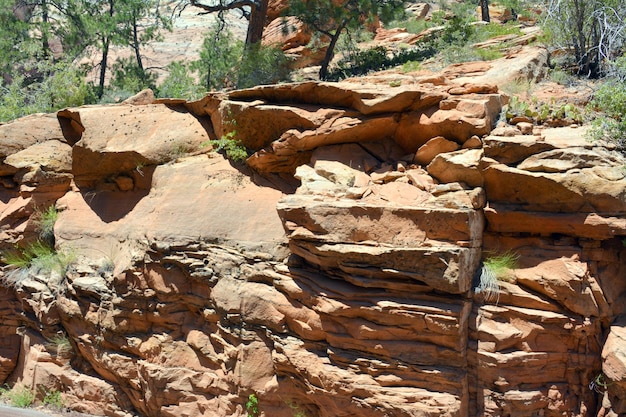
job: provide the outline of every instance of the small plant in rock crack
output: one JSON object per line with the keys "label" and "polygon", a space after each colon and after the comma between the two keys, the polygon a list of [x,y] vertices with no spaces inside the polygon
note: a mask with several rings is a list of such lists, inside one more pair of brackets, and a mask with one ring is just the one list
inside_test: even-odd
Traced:
{"label": "small plant in rock crack", "polygon": [[512,252],[506,252],[501,254],[487,257],[484,261],[480,271],[479,282],[474,292],[483,294],[484,300],[488,302],[492,301],[499,302],[499,281],[511,282],[514,278],[513,271],[517,266],[519,255]]}
{"label": "small plant in rock crack", "polygon": [[61,334],[58,334],[48,340],[47,348],[52,351],[58,356],[63,357],[67,357],[72,353],[73,349],[70,342],[69,338],[65,335]]}
{"label": "small plant in rock crack", "polygon": [[46,210],[42,211],[38,209],[34,212],[33,219],[39,232],[39,236],[41,240],[53,246],[55,241],[54,232],[54,226],[58,218],[58,212],[54,205],[50,205]]}
{"label": "small plant in rock crack", "polygon": [[254,393],[249,395],[248,400],[245,405],[246,407],[247,413],[249,417],[257,417],[259,414],[259,402],[257,397]]}
{"label": "small plant in rock crack", "polygon": [[245,161],[248,157],[248,153],[245,146],[241,142],[240,140],[236,138],[237,132],[235,131],[231,131],[224,135],[220,139],[214,140],[210,140],[201,144],[204,146],[211,145],[216,152],[224,152],[227,158],[237,162]]}
{"label": "small plant in rock crack", "polygon": [[65,405],[61,395],[61,392],[57,390],[52,390],[50,391],[43,389],[43,397],[42,404],[49,407],[54,409],[61,410]]}
{"label": "small plant in rock crack", "polygon": [[72,263],[76,260],[76,256],[74,252],[70,250],[62,250],[58,251],[48,243],[38,240],[22,248],[16,248],[3,254],[3,261],[8,265],[12,266],[13,270],[5,274],[2,278],[4,284],[8,286],[16,286],[30,275],[55,273],[63,277]]}

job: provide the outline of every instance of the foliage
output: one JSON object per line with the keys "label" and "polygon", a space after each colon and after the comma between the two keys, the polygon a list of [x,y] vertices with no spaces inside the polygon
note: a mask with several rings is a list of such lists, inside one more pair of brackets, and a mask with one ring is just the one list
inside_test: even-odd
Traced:
{"label": "foliage", "polygon": [[626,27],[623,23],[626,19],[626,0],[545,0],[546,11],[542,25],[543,30],[546,34],[545,40],[552,49],[560,49],[573,55],[573,64],[578,75],[593,77],[601,76],[606,70],[607,64],[611,61],[622,51],[626,37]]}
{"label": "foliage", "polygon": [[598,89],[589,105],[590,109],[599,113],[598,117],[593,120],[590,134],[593,139],[603,139],[615,143],[622,152],[626,152],[626,56],[623,56],[616,60],[607,79]]}
{"label": "foliage", "polygon": [[511,97],[509,102],[504,109],[504,111],[507,121],[517,116],[524,116],[529,118],[533,118],[537,116],[538,112],[526,101],[522,100],[515,96]]}
{"label": "foliage", "polygon": [[246,37],[245,44],[246,49],[252,45],[258,43],[262,40],[263,31],[267,16],[268,2],[256,0],[228,0],[208,1],[204,3],[200,0],[180,0],[179,3],[181,10],[190,5],[205,10],[199,14],[216,13],[221,26],[225,25],[224,12],[231,10],[238,10],[242,12],[244,17],[249,21]]}
{"label": "foliage", "polygon": [[531,82],[524,78],[520,78],[506,83],[500,86],[500,89],[509,95],[512,96],[529,95],[532,91],[533,86]]}
{"label": "foliage", "polygon": [[574,123],[582,124],[584,120],[584,115],[580,108],[571,103],[558,103],[555,99],[548,103],[543,103],[539,104],[535,102],[531,103],[513,96],[503,110],[507,121],[519,116],[524,116],[538,123],[553,126],[559,126],[570,125]]}
{"label": "foliage", "polygon": [[567,87],[571,86],[576,82],[576,78],[568,72],[558,68],[550,69],[549,76],[550,80],[556,83]]}
{"label": "foliage", "polygon": [[288,60],[283,51],[277,46],[267,46],[263,45],[259,43],[251,45],[245,50],[242,58],[236,70],[237,75],[236,88],[247,88],[258,85],[276,83],[287,79],[289,73]]}
{"label": "foliage", "polygon": [[293,417],[307,417],[306,412],[302,410],[299,404],[295,402],[288,402],[287,404],[292,411],[293,415]]}
{"label": "foliage", "polygon": [[257,397],[254,393],[249,395],[248,399],[245,405],[249,417],[257,417],[259,414],[259,402]]}
{"label": "foliage", "polygon": [[402,9],[404,4],[403,0],[344,0],[340,1],[330,0],[292,0],[287,14],[298,17],[302,22],[319,33],[327,36],[330,40],[320,70],[320,79],[325,80],[329,77],[328,71],[330,62],[334,55],[338,39],[344,30],[353,30],[377,19],[383,22],[388,22],[393,20],[398,11]]}
{"label": "foliage", "polygon": [[491,48],[476,48],[475,51],[477,56],[479,60],[485,61],[489,61],[501,58],[503,57],[503,53],[497,48],[489,47]]}
{"label": "foliage", "polygon": [[64,402],[60,391],[56,390],[49,391],[45,390],[42,402],[44,406],[48,406],[59,410],[64,407]]}
{"label": "foliage", "polygon": [[413,72],[418,71],[421,69],[421,65],[419,61],[408,61],[402,64],[402,72],[405,73]]}
{"label": "foliage", "polygon": [[16,63],[23,62],[27,56],[30,49],[26,44],[30,39],[28,29],[28,23],[18,18],[15,12],[15,2],[11,0],[0,0],[0,78],[9,74],[16,73]]}
{"label": "foliage", "polygon": [[236,131],[231,131],[220,138],[216,140],[209,140],[208,143],[203,143],[203,145],[211,145],[216,152],[224,152],[228,158],[236,162],[245,161],[248,157],[248,153],[245,147],[236,137]]}
{"label": "foliage", "polygon": [[54,351],[57,356],[65,356],[72,352],[72,348],[71,343],[68,337],[64,335],[56,335],[49,340],[49,348]]}
{"label": "foliage", "polygon": [[612,383],[608,382],[606,376],[601,371],[589,384],[589,389],[596,392],[600,394],[604,394]]}
{"label": "foliage", "polygon": [[180,61],[176,61],[171,63],[166,67],[169,74],[158,87],[157,95],[160,97],[175,98],[183,98],[191,100],[200,98],[206,90],[202,86],[198,84],[195,78],[192,74],[191,65]]}
{"label": "foliage", "polygon": [[130,47],[134,56],[134,65],[127,69],[119,69],[132,61],[129,57],[115,68],[118,73],[113,76],[118,79],[117,89],[124,89],[120,85],[136,87],[133,83],[139,80],[143,87],[127,89],[133,94],[150,84],[150,78],[143,64],[141,48],[151,41],[159,39],[159,31],[164,28],[171,31],[171,20],[161,13],[158,0],[77,0],[84,14],[81,18],[85,34],[90,40],[90,45],[100,51],[101,57],[98,64],[100,71],[97,92],[99,98],[103,97],[106,74],[109,64],[109,50],[115,46]]}
{"label": "foliage", "polygon": [[434,26],[434,23],[430,20],[421,19],[417,19],[411,13],[407,14],[405,10],[402,10],[402,13],[398,15],[395,19],[389,22],[386,26],[388,28],[404,28],[409,33],[418,34],[429,28]]}
{"label": "foliage", "polygon": [[110,86],[113,91],[120,91],[129,92],[133,95],[146,88],[156,89],[156,75],[145,70],[138,66],[136,62],[131,58],[120,58],[112,65],[112,76],[110,82]]}
{"label": "foliage", "polygon": [[184,156],[189,153],[193,150],[188,144],[177,142],[176,142],[172,144],[172,147],[170,157],[171,155],[171,160],[175,160]]}
{"label": "foliage", "polygon": [[499,300],[499,286],[497,277],[493,270],[489,269],[485,264],[481,268],[479,278],[479,283],[475,289],[475,293],[479,294],[483,294],[483,297],[486,302],[494,301],[497,303]]}
{"label": "foliage", "polygon": [[54,226],[57,220],[58,216],[58,212],[54,205],[50,205],[45,211],[36,210],[33,217],[34,221],[39,232],[39,236],[42,241],[47,243],[51,246],[53,246],[55,241],[54,234]]}
{"label": "foliage", "polygon": [[509,251],[500,254],[487,257],[483,263],[484,267],[492,271],[498,280],[507,281],[512,278],[512,270],[516,268],[518,263],[519,255]]}
{"label": "foliage", "polygon": [[31,390],[24,386],[15,386],[11,389],[7,388],[9,387],[0,388],[0,398],[8,401],[11,406],[22,408],[26,408],[33,404],[35,400],[35,393]]}
{"label": "foliage", "polygon": [[9,82],[0,80],[0,121],[8,121],[28,114],[40,112],[51,112],[62,108],[81,105],[89,100],[91,92],[84,80],[85,72],[80,68],[72,67],[71,63],[63,61],[54,62],[50,60],[44,60],[34,63],[24,63],[23,71],[30,76],[16,75]]}
{"label": "foliage", "polygon": [[436,50],[426,43],[420,43],[410,48],[403,49],[396,53],[388,53],[385,47],[380,46],[358,52],[350,58],[340,60],[337,65],[329,74],[326,79],[336,81],[347,77],[365,74],[371,71],[375,71],[402,65],[410,62],[409,67],[419,66],[419,62],[434,55]]}
{"label": "foliage", "polygon": [[497,37],[507,35],[517,35],[521,36],[522,32],[518,25],[514,24],[514,22],[509,22],[502,24],[491,22],[491,23],[479,25],[474,28],[471,41],[474,42],[481,42]]}
{"label": "foliage", "polygon": [[[47,243],[38,240],[22,248],[17,248],[12,251],[8,251],[4,253],[4,262],[21,270],[28,270],[32,273],[48,273],[55,272],[64,275],[70,265],[75,261],[76,257],[72,251],[66,250],[57,251]],[[6,279],[10,279],[11,274],[7,274]]]}
{"label": "foliage", "polygon": [[218,90],[234,86],[237,78],[233,76],[233,68],[243,54],[243,43],[234,39],[232,32],[218,25],[205,36],[200,52],[200,58],[189,65],[190,70],[198,72],[198,77],[205,90]]}
{"label": "foliage", "polygon": [[[500,49],[495,47],[485,48],[478,48],[470,47],[470,44],[484,41],[494,37],[510,34],[521,34],[520,28],[512,24],[502,24],[490,23],[476,26],[472,25],[475,19],[472,4],[450,4],[453,15],[448,18],[443,10],[434,13],[431,22],[427,25],[439,24],[442,29],[425,37],[413,48],[393,54],[379,47],[349,55],[338,63],[338,68],[332,71],[328,78],[332,80],[337,79],[340,73],[342,77],[363,74],[369,71],[382,69],[414,60],[418,62],[439,53],[442,61],[447,64],[478,60],[492,60],[502,57]],[[396,20],[391,23],[399,26],[406,22]],[[415,55],[416,50],[422,52],[410,60],[408,55]],[[403,72],[414,71],[403,68]]]}
{"label": "foliage", "polygon": [[488,302],[493,301],[498,302],[499,298],[499,281],[509,281],[513,279],[512,270],[516,268],[519,256],[512,252],[505,252],[505,253],[488,257],[484,260],[480,272],[478,279],[478,284],[475,289],[476,293],[483,294],[484,300]]}

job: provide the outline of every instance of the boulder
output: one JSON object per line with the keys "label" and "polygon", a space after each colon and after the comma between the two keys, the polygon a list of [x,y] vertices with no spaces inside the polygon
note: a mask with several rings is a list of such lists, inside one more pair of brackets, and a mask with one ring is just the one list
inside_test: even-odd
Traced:
{"label": "boulder", "polygon": [[414,159],[415,163],[425,166],[429,164],[435,157],[441,153],[446,153],[455,151],[459,149],[459,146],[456,142],[450,141],[441,136],[439,136],[431,139],[418,149]]}
{"label": "boulder", "polygon": [[439,154],[427,167],[428,173],[437,180],[442,183],[462,182],[472,187],[482,187],[483,181],[480,169],[480,163],[483,153],[481,149],[465,149],[459,151]]}
{"label": "boulder", "polygon": [[73,148],[72,169],[77,181],[90,182],[101,180],[115,174],[129,173],[144,166],[160,164],[174,159],[186,153],[200,149],[202,143],[208,141],[210,132],[200,119],[185,111],[181,111],[161,104],[140,106],[119,106],[109,107],[103,112],[102,108],[88,107],[79,109],[81,123],[85,130],[80,140]]}

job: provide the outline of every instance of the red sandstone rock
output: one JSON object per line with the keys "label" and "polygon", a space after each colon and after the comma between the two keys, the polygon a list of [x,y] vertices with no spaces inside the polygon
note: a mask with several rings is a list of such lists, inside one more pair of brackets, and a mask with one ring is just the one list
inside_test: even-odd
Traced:
{"label": "red sandstone rock", "polygon": [[[262,414],[289,417],[298,409],[308,415],[411,416],[592,415],[596,394],[587,387],[603,371],[612,384],[603,412],[624,412],[619,316],[626,307],[624,197],[623,157],[597,144],[585,144],[579,129],[545,129],[541,136],[485,137],[484,156],[479,136],[488,133],[503,98],[485,86],[454,88],[440,76],[435,83],[389,89],[373,84],[347,83],[268,86],[211,96],[196,102],[164,101],[186,111],[172,111],[164,104],[82,108],[42,117],[49,132],[21,144],[15,138],[24,122],[0,126],[7,138],[0,218],[4,247],[23,238],[35,204],[52,201],[61,211],[54,229],[58,249],[72,247],[81,257],[65,276],[30,269],[18,283],[6,270],[0,272],[0,382],[34,384],[62,390],[72,409],[115,416],[244,416],[248,394],[257,396]],[[212,153],[161,159],[170,137],[196,144],[214,134],[236,130],[267,176]],[[485,301],[473,288],[482,257],[510,249],[520,256],[514,282],[498,282],[498,302]],[[423,126],[455,143],[474,141],[471,149],[438,154],[425,172],[411,162],[420,144],[435,136],[421,130],[420,117],[433,110]],[[55,354],[48,340],[60,330],[72,343],[71,357]],[[154,166],[129,163],[137,155]],[[603,328],[614,323],[604,347]],[[69,146],[73,146],[71,165],[67,160]]]}
{"label": "red sandstone rock", "polygon": [[425,166],[429,164],[438,154],[442,153],[455,151],[459,149],[459,145],[456,143],[448,140],[441,136],[439,136],[431,139],[418,149],[414,161],[418,164]]}

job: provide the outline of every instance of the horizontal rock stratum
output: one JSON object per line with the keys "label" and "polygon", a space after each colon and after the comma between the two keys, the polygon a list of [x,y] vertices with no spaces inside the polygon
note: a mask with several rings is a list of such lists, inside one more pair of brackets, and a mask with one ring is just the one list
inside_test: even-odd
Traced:
{"label": "horizontal rock stratum", "polygon": [[[545,129],[536,135],[498,136],[491,134],[506,98],[492,85],[453,83],[442,77],[425,77],[402,87],[353,82],[287,84],[209,95],[200,101],[162,100],[151,104],[84,107],[26,117],[0,126],[1,190],[0,208],[1,246],[5,251],[38,239],[38,216],[52,204],[59,212],[53,231],[57,253],[75,256],[65,274],[36,267],[4,267],[0,290],[0,383],[25,385],[40,392],[59,390],[72,410],[114,417],[253,416],[246,404],[252,394],[258,401],[259,416],[590,416],[626,414],[626,376],[624,310],[626,298],[626,183],[623,156],[607,145],[586,141],[583,127]],[[232,162],[212,150],[208,141],[230,133],[251,151],[247,164]],[[485,285],[487,259],[509,252],[517,261],[490,290]]]}

